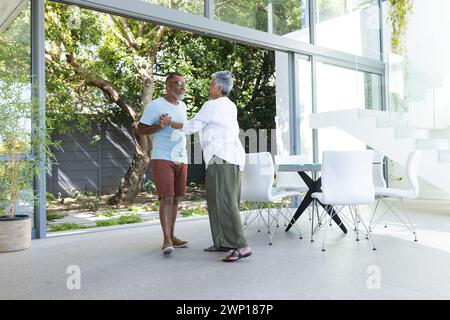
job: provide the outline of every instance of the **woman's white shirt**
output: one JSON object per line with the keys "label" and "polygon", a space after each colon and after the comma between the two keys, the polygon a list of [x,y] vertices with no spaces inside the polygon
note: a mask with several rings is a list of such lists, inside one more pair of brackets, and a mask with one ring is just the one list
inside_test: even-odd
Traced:
{"label": "woman's white shirt", "polygon": [[205,164],[207,165],[214,155],[232,164],[238,165],[242,171],[245,164],[245,151],[239,138],[239,127],[237,119],[237,109],[235,104],[227,97],[222,97],[208,101],[204,104],[198,113],[190,120],[183,124],[183,129],[186,134],[192,134],[199,131],[200,143],[203,150]]}

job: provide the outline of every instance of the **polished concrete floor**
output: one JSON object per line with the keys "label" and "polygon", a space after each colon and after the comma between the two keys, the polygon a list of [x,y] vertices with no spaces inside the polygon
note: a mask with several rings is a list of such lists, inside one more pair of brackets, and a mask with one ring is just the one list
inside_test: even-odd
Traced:
{"label": "polished concrete floor", "polygon": [[379,226],[373,233],[378,249],[373,252],[370,241],[363,239],[356,243],[354,233],[343,234],[335,225],[329,229],[325,252],[321,251],[323,231],[317,233],[315,242],[309,242],[310,221],[306,215],[299,220],[304,237],[301,241],[293,230],[285,233],[281,226],[275,234],[273,245],[268,245],[268,237],[264,232],[258,233],[256,224],[251,224],[245,231],[254,253],[251,257],[230,264],[220,261],[224,253],[207,253],[202,249],[211,244],[208,219],[184,220],[177,224],[176,233],[179,237],[191,241],[189,248],[177,249],[168,257],[161,254],[161,231],[158,223],[106,231],[55,237],[33,241],[31,249],[14,253],[0,254],[0,299],[227,299],[410,299],[450,299],[450,215],[444,212],[426,212],[422,210],[411,214],[420,240],[414,243],[412,236],[391,216],[387,217],[388,227]]}

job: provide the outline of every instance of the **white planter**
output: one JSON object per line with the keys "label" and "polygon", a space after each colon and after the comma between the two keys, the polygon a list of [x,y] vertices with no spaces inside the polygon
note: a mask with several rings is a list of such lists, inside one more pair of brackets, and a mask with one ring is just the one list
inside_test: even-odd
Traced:
{"label": "white planter", "polygon": [[29,216],[19,215],[12,218],[0,217],[0,252],[9,252],[18,251],[30,248],[31,244],[31,217]]}

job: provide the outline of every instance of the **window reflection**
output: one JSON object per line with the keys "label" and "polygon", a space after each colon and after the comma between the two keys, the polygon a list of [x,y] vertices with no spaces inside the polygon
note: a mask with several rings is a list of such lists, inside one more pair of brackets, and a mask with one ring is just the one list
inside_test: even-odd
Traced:
{"label": "window reflection", "polygon": [[[317,63],[317,112],[324,112],[358,108],[380,110],[381,108],[381,76],[321,63]],[[354,138],[341,130],[333,128],[320,128],[318,131],[318,154],[320,159],[323,150],[358,150],[365,149],[365,144]]]}
{"label": "window reflection", "polygon": [[317,36],[316,43],[321,46],[354,54],[369,57],[375,59],[380,59],[380,23],[379,19],[380,15],[379,8],[377,0],[317,0],[316,15],[316,30]]}
{"label": "window reflection", "polygon": [[[32,153],[31,138],[31,68],[31,9],[29,1],[17,1],[2,2],[0,9],[0,124],[0,215],[4,214],[12,194],[16,191],[19,200],[16,209],[18,214],[27,214],[32,215],[34,211],[34,193],[33,189],[34,171],[30,162],[25,158]],[[18,181],[18,189],[12,189],[12,180]]]}
{"label": "window reflection", "polygon": [[311,67],[311,61],[305,57],[301,57],[297,59],[297,68],[298,90],[297,97],[300,121],[300,153],[303,155],[307,155],[309,159],[313,160],[313,141],[312,130],[309,124],[309,116],[312,111],[312,100]]}
{"label": "window reflection", "polygon": [[186,12],[202,15],[204,14],[204,0],[139,0],[148,3],[162,6],[175,9]]}
{"label": "window reflection", "polygon": [[308,0],[252,0],[248,1],[236,0],[215,0],[214,5],[215,15],[215,19],[262,31],[286,36],[297,40],[309,42],[309,37]]}
{"label": "window reflection", "polygon": [[214,3],[215,19],[262,31],[268,31],[268,0],[251,0],[247,1],[237,0],[216,0]]}

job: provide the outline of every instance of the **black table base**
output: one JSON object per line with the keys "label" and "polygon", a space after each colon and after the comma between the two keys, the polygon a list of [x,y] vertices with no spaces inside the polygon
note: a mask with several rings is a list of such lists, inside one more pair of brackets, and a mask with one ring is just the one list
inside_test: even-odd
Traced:
{"label": "black table base", "polygon": [[[309,189],[299,206],[291,220],[285,231],[289,231],[290,229],[296,221],[303,213],[314,199],[310,196],[315,192],[321,192],[321,178],[314,180],[308,175],[304,172],[298,172],[302,179],[305,183]],[[337,214],[331,205],[325,205],[319,202],[319,203],[330,216],[331,214],[333,220],[341,229],[344,233],[348,233],[346,228]]]}

